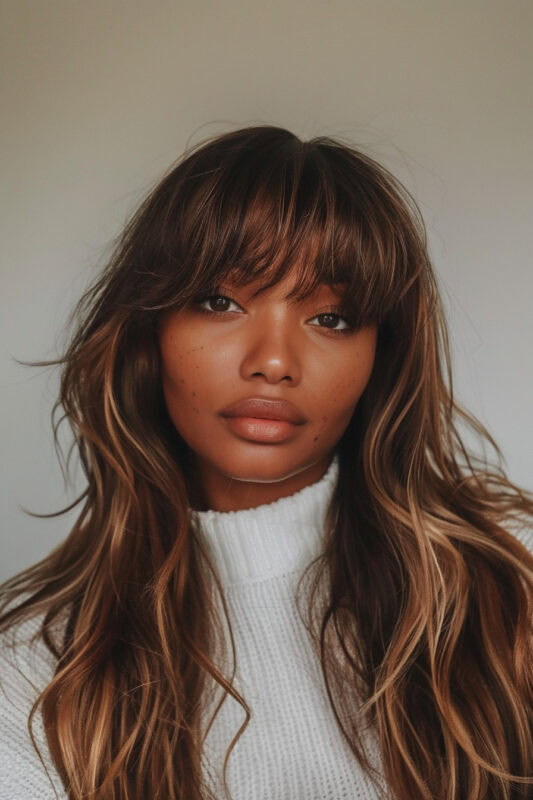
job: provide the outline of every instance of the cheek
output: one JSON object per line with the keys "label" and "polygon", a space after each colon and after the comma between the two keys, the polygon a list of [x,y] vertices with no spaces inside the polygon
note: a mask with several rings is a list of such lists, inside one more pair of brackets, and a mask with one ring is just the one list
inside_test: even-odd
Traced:
{"label": "cheek", "polygon": [[337,361],[328,364],[329,368],[324,369],[322,373],[321,394],[329,394],[332,401],[343,410],[353,406],[363,392],[372,374],[375,358],[377,336],[375,330],[369,329],[361,332],[361,336],[353,350],[345,354]]}
{"label": "cheek", "polygon": [[197,425],[199,410],[197,386],[198,382],[194,376],[194,361],[186,359],[186,353],[180,354],[174,351],[171,358],[162,359],[161,384],[165,405],[169,416],[178,434],[193,448],[195,444],[194,431],[201,431],[202,427]]}
{"label": "cheek", "polygon": [[187,357],[186,348],[178,346],[179,336],[167,328],[161,332],[159,339],[159,345],[161,365],[161,384],[166,403],[169,410],[183,405],[183,400],[186,396],[187,386],[191,377],[191,360]]}
{"label": "cheek", "polygon": [[162,341],[160,349],[161,355],[161,378],[163,389],[165,396],[169,396],[175,393],[179,393],[185,384],[188,371],[186,365],[186,361],[183,357],[183,353],[172,347],[170,341]]}
{"label": "cheek", "polygon": [[[184,336],[179,336],[175,331],[164,334],[160,337],[161,371],[161,382],[166,404],[173,417],[186,418],[199,414],[203,406],[208,402],[211,388],[220,369],[219,359],[214,358],[213,348],[204,343],[188,343]],[[223,376],[227,377],[227,371],[223,370]]]}

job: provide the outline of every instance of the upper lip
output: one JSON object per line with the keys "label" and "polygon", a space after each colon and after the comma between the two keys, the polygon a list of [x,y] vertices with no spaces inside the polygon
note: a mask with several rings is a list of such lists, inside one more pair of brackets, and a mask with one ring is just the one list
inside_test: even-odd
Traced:
{"label": "upper lip", "polygon": [[259,418],[268,419],[285,420],[294,424],[303,424],[307,419],[290,403],[286,400],[279,398],[253,397],[249,397],[236,402],[228,406],[219,412],[222,416],[235,417],[245,416]]}

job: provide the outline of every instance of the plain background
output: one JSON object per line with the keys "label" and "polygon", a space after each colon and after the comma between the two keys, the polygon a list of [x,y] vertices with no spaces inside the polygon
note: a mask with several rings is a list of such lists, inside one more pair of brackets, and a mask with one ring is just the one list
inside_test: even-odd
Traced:
{"label": "plain background", "polygon": [[529,489],[533,486],[533,457],[531,416],[533,327],[531,305],[533,63],[532,58],[533,3],[528,0],[395,1],[321,0],[123,0],[13,0],[1,3],[2,68],[1,351],[2,520],[0,581],[38,560],[65,537],[81,507],[61,517],[39,520],[20,510],[49,513],[68,505],[85,486],[77,469],[67,491],[53,446],[50,412],[57,395],[58,371],[19,366],[15,361],[56,358],[64,345],[67,314],[108,254],[110,243],[150,188],[189,145],[205,137],[249,124],[281,124],[304,138],[324,134],[345,137],[390,168],[417,198],[428,228],[432,258],[448,315],[454,364],[454,395],[486,425],[503,450],[509,477]]}

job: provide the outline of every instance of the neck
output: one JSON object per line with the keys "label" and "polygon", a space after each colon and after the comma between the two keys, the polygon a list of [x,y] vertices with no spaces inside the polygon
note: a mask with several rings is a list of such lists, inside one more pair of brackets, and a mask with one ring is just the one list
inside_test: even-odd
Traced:
{"label": "neck", "polygon": [[223,512],[250,509],[289,496],[318,481],[323,477],[331,463],[334,452],[327,454],[318,461],[277,480],[265,481],[225,474],[210,463],[192,453],[193,468],[190,473],[198,477],[191,489],[190,500],[192,509],[203,511],[212,510]]}
{"label": "neck", "polygon": [[338,458],[335,453],[327,471],[319,480],[292,494],[252,508],[224,512],[211,509],[203,511],[191,509],[191,523],[208,548],[219,576],[225,585],[237,585],[279,576],[301,569],[323,550],[326,515],[331,502],[339,470]]}

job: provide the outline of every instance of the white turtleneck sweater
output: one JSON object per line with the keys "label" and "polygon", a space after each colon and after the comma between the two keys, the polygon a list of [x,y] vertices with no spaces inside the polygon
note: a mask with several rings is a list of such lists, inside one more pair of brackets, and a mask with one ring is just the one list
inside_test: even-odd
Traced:
{"label": "white turtleneck sweater", "polygon": [[[226,777],[233,800],[375,800],[381,795],[360,768],[338,728],[327,695],[320,665],[294,603],[294,590],[302,571],[321,551],[325,515],[338,475],[338,458],[336,454],[321,480],[287,497],[254,508],[232,512],[192,511],[222,583],[235,642],[237,668],[233,684],[251,708],[252,717],[229,757]],[[14,670],[4,653],[1,659],[0,686],[0,800],[54,800],[56,796],[29,739],[26,723],[31,703],[38,695],[29,682]],[[203,770],[216,798],[222,800],[222,765],[226,751],[245,718],[245,711],[229,694],[219,711],[204,743]],[[42,689],[51,680],[54,659],[41,642],[32,649],[19,645],[16,651],[17,663],[36,688]],[[67,799],[48,754],[40,713],[35,716],[34,732],[60,800]],[[368,757],[382,775],[376,736],[370,731],[365,734]],[[25,633],[33,634],[41,620],[37,619],[24,623]],[[529,531],[523,543],[533,550],[533,537]],[[385,780],[380,780],[380,787],[386,792]]]}
{"label": "white turtleneck sweater", "polygon": [[[297,582],[303,570],[322,550],[325,515],[338,477],[338,457],[336,453],[321,480],[289,496],[251,509],[225,512],[211,511],[193,511],[223,587],[236,648],[236,673],[233,683],[250,707],[252,716],[230,755],[226,774],[229,789],[234,800],[374,800],[379,795],[359,766],[340,732],[327,696],[322,671],[296,607],[294,596]],[[217,798],[223,798],[222,767],[226,750],[245,719],[245,710],[228,694],[214,721],[204,745],[204,769]],[[378,749],[370,737],[367,741],[372,762],[379,770]]]}

